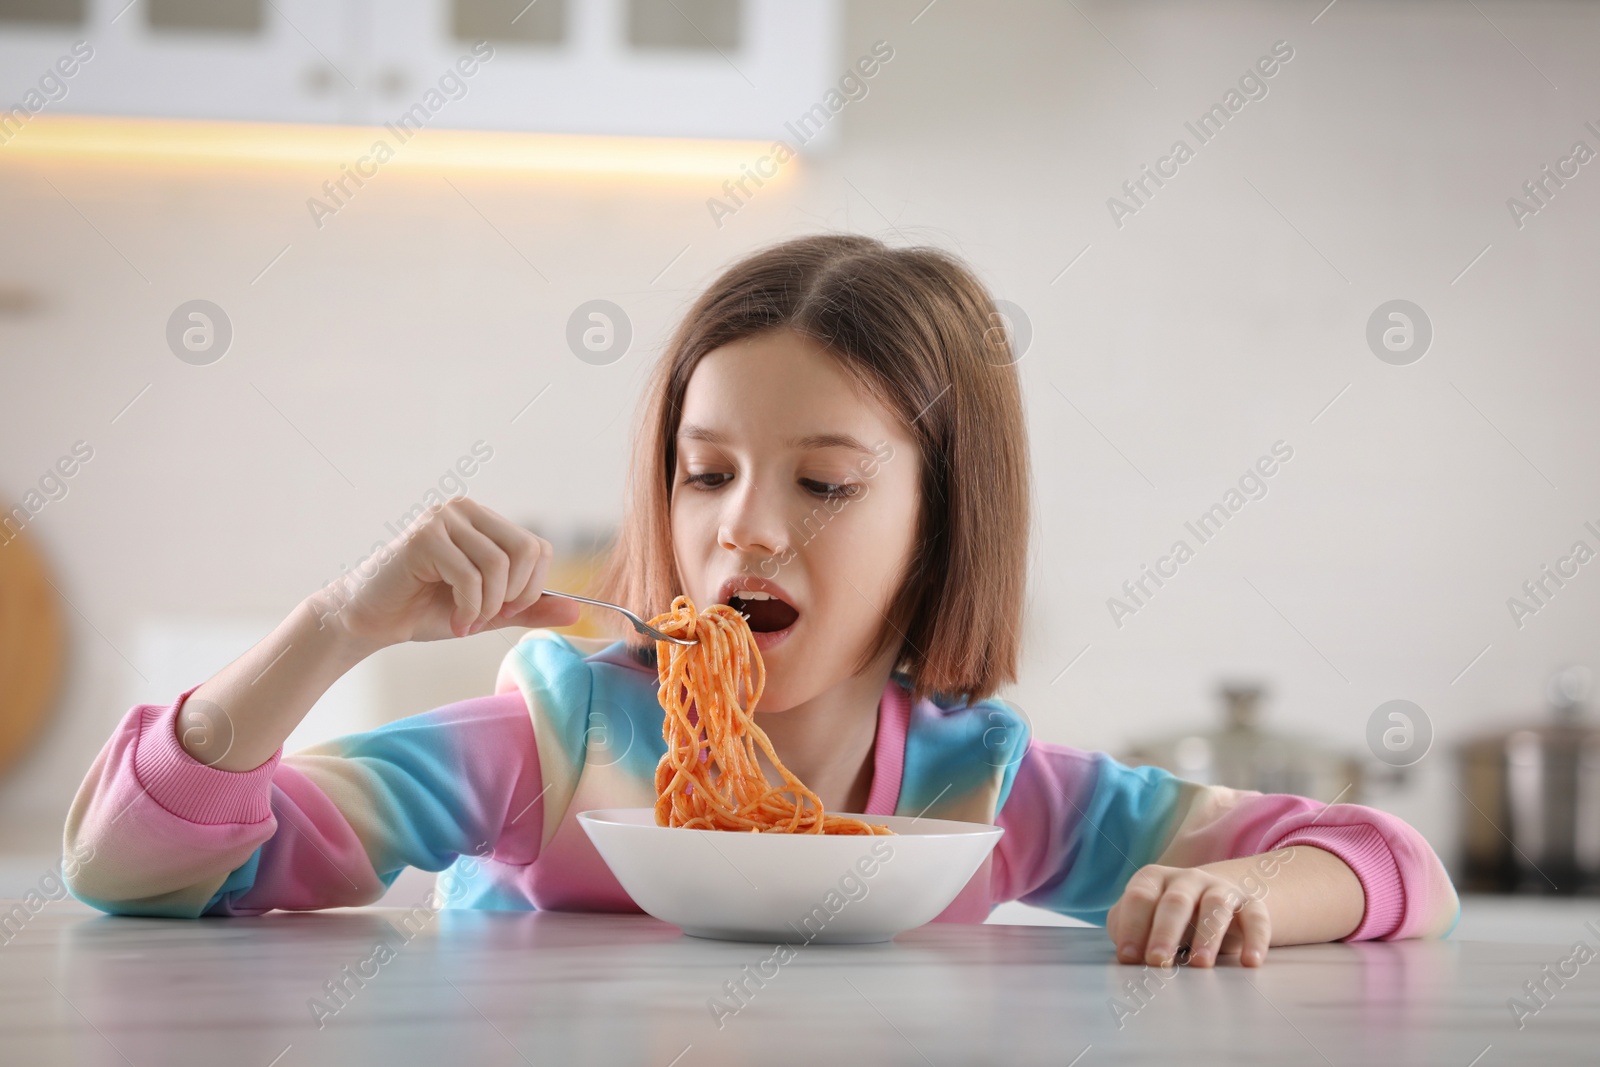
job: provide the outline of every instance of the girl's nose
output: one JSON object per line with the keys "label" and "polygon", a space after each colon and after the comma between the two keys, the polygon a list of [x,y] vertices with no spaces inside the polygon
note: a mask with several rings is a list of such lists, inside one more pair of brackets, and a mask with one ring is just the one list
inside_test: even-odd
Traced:
{"label": "girl's nose", "polygon": [[778,502],[748,479],[739,492],[730,495],[719,531],[719,543],[724,549],[773,557],[787,549],[787,527]]}

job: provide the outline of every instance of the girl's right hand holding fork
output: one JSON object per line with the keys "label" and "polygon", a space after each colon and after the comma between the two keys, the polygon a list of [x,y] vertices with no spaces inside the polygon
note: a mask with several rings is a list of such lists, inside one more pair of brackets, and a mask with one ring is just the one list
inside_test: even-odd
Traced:
{"label": "girl's right hand holding fork", "polygon": [[177,716],[176,732],[184,748],[199,761],[225,771],[248,771],[266,762],[331,685],[368,655],[393,644],[461,637],[493,628],[561,626],[578,621],[578,604],[542,595],[552,556],[550,544],[471,498],[459,497],[432,508],[359,567],[306,598],[272,633],[189,695]]}

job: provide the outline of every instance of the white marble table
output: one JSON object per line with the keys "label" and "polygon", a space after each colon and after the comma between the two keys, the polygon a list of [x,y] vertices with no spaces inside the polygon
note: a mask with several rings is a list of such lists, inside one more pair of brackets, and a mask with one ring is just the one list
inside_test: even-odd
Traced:
{"label": "white marble table", "polygon": [[[1506,1003],[1583,938],[1600,948],[1600,938],[1577,923],[1565,945],[1436,941],[1274,948],[1264,969],[1180,970],[1168,978],[1116,963],[1102,931],[1070,928],[931,925],[879,947],[803,946],[734,1012],[725,986],[760,968],[773,946],[700,941],[643,916],[414,912],[409,936],[400,909],[371,909],[188,922],[104,917],[56,904],[40,911],[0,943],[0,1064],[287,1066],[322,1064],[576,1065],[839,1064],[1172,1064],[1421,1065],[1594,1064],[1600,1061],[1600,958],[1584,966],[1519,1030]],[[1129,997],[1124,983],[1146,980],[1144,1000]],[[727,1004],[720,1027],[707,1003],[714,997]],[[326,984],[343,979],[347,994],[334,999]]]}

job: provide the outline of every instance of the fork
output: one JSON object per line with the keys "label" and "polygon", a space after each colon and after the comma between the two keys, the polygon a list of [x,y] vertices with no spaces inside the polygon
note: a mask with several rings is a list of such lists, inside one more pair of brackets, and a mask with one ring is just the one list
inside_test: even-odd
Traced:
{"label": "fork", "polygon": [[642,635],[658,641],[666,641],[685,646],[695,645],[695,641],[680,638],[666,634],[651,626],[636,614],[619,605],[582,596],[549,589],[545,589],[541,595],[557,597],[619,612],[627,618],[637,632]]}

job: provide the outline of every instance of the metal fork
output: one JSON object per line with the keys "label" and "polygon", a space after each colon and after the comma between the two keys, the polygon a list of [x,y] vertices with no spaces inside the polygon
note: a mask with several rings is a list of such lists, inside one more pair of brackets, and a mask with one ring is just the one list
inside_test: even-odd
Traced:
{"label": "metal fork", "polygon": [[582,596],[549,589],[545,589],[542,595],[557,597],[619,612],[627,618],[637,632],[642,635],[658,641],[666,641],[685,646],[693,646],[696,642],[666,634],[652,627],[636,614],[619,605]]}

